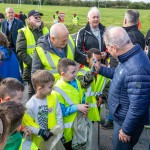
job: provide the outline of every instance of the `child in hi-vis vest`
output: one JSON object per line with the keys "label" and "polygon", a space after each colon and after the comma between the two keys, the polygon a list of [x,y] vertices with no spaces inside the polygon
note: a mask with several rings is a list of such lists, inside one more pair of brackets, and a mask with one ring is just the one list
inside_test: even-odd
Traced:
{"label": "child in hi-vis vest", "polygon": [[65,58],[64,58],[60,60],[58,66],[58,71],[61,76],[61,77],[56,83],[54,87],[54,89],[56,92],[57,96],[59,100],[63,115],[64,129],[64,134],[65,142],[64,147],[65,145],[66,150],[72,150],[71,145],[72,138],[74,133],[73,128],[73,124],[77,116],[77,112],[79,111],[86,115],[87,115],[88,111],[88,106],[85,102],[82,89],[81,88],[80,82],[74,77],[76,77],[77,69],[76,62],[72,60]]}
{"label": "child in hi-vis vest", "polygon": [[100,121],[100,113],[98,109],[102,103],[107,100],[108,94],[109,84],[109,79],[100,75],[96,73],[94,68],[93,63],[97,61],[100,63],[101,63],[101,54],[99,50],[95,48],[91,48],[87,53],[87,61],[89,65],[89,67],[83,66],[85,67],[80,68],[78,74],[78,80],[79,78],[80,82],[84,82],[81,84],[84,85],[85,77],[87,78],[91,78],[92,75],[93,77],[93,81],[90,86],[86,87],[87,86],[83,87],[83,89],[85,93],[86,99],[86,103],[90,104],[89,105],[89,107],[88,118],[92,121]]}
{"label": "child in hi-vis vest", "polygon": [[32,96],[30,100],[28,101],[26,105],[27,109],[23,119],[23,124],[28,127],[31,131],[32,136],[32,140],[39,148],[40,144],[44,141],[46,141],[53,135],[51,132],[51,130],[54,126],[59,125],[63,128],[62,114],[59,102],[58,103],[57,98],[54,92],[52,91],[54,82],[54,77],[52,74],[45,70],[37,70],[32,76],[32,83],[36,91],[36,94]]}

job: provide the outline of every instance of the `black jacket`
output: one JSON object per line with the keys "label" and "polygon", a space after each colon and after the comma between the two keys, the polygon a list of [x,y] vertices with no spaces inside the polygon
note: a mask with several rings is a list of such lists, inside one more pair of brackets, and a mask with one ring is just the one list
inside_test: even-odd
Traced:
{"label": "black jacket", "polygon": [[[80,29],[77,35],[76,44],[78,50],[83,53],[87,53],[85,52],[92,48],[96,48],[99,49],[99,43],[97,39],[93,33],[92,32],[90,28],[90,26],[88,22],[87,24],[84,28]],[[106,27],[101,24],[99,24],[100,33],[101,37],[101,50],[102,52],[106,50],[105,43],[104,45],[103,39],[103,35],[105,28]]]}
{"label": "black jacket", "polygon": [[131,40],[134,45],[137,44],[139,44],[144,51],[145,45],[145,39],[143,34],[138,30],[138,26],[136,25],[134,25],[129,27],[124,27],[124,28],[128,34]]}
{"label": "black jacket", "polygon": [[148,56],[150,60],[150,29],[149,29],[146,36],[146,44],[148,47]]}

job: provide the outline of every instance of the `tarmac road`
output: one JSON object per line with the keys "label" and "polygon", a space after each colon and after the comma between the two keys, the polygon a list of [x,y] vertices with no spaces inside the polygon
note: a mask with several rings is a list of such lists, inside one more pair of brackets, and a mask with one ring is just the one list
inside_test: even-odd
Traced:
{"label": "tarmac road", "polygon": [[[109,130],[100,129],[100,150],[112,150],[112,141],[111,134],[112,136],[113,129]],[[144,129],[140,138],[139,141],[134,148],[134,150],[149,150],[150,136],[150,129]]]}

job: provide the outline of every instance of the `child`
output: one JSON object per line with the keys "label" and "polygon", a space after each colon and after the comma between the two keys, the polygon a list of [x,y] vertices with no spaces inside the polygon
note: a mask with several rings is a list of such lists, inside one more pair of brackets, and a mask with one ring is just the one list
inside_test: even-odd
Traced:
{"label": "child", "polygon": [[[0,149],[2,150],[3,148],[5,149],[4,150],[8,149],[9,150],[17,150],[20,145],[22,138],[22,136],[20,134],[16,134],[17,127],[18,128],[21,124],[22,120],[25,110],[24,106],[20,103],[19,103],[12,101],[7,101],[9,102],[1,103],[0,106],[0,124],[1,122],[0,131]],[[12,148],[12,145],[9,145],[9,142],[13,142],[14,148]],[[10,135],[12,136],[9,136],[9,140],[8,141],[7,138],[9,134]],[[5,147],[5,144],[6,140],[7,142]],[[21,138],[19,137],[21,136]]]}
{"label": "child", "polygon": [[54,82],[54,78],[52,74],[45,70],[37,70],[32,76],[32,82],[34,89],[35,87],[36,94],[32,96],[30,100],[28,101],[26,105],[27,109],[26,113],[24,117],[23,122],[31,131],[32,135],[32,139],[39,148],[40,144],[43,140],[46,141],[52,136],[52,133],[50,131],[54,126],[58,124],[59,125],[62,127],[63,126],[62,115],[61,109],[56,96],[53,91],[52,92]]}
{"label": "child", "polygon": [[[22,101],[23,96],[24,88],[23,84],[21,82],[14,78],[7,78],[3,80],[0,84],[0,103],[4,103],[8,101],[17,102],[17,103],[21,103]],[[6,146],[5,146],[4,150],[15,150],[21,148],[22,148],[23,143],[29,144],[34,148],[38,149],[35,145],[35,144],[28,141],[24,139],[22,139],[22,135],[19,131],[19,129],[17,129],[14,134],[10,135],[7,140]],[[22,133],[29,134],[30,134],[30,131],[28,129],[22,128]],[[15,143],[17,144],[14,144]]]}
{"label": "child", "polygon": [[0,103],[4,102],[9,101],[21,102],[23,97],[24,87],[22,83],[21,82],[14,78],[7,78],[3,80],[2,81],[0,84]]}
{"label": "child", "polygon": [[88,78],[88,76],[92,76],[94,77],[93,81],[90,86],[85,91],[86,101],[89,105],[89,109],[88,118],[92,121],[100,121],[100,117],[97,105],[96,104],[97,102],[98,106],[99,106],[107,100],[108,95],[109,83],[109,79],[106,78],[100,75],[96,74],[94,68],[93,63],[94,61],[98,61],[100,65],[101,61],[101,54],[99,50],[95,48],[91,48],[87,53],[87,61],[89,65],[89,68],[84,66],[84,67],[79,70],[78,74],[78,78],[82,84],[83,83],[85,82],[85,77]]}
{"label": "child", "polygon": [[[88,112],[88,105],[86,104],[81,104],[85,102],[83,99],[83,93],[81,89],[81,86],[78,80],[76,78],[75,80],[76,74],[76,67],[77,69],[76,63],[72,60],[65,58],[64,58],[60,60],[58,64],[58,71],[61,77],[56,83],[55,87],[54,85],[54,90],[55,90],[59,100],[61,107],[63,115],[64,127],[64,137],[66,141],[66,142],[64,145],[66,149],[71,150],[71,142],[73,134],[72,125],[75,119],[76,119],[77,113],[78,111],[82,112],[86,115]],[[82,102],[83,100],[84,102]]]}

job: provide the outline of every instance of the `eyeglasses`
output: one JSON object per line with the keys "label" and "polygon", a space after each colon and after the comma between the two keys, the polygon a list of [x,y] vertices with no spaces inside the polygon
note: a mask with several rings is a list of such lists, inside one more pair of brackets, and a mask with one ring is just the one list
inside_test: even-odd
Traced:
{"label": "eyeglasses", "polygon": [[41,16],[34,16],[35,19],[41,19]]}

